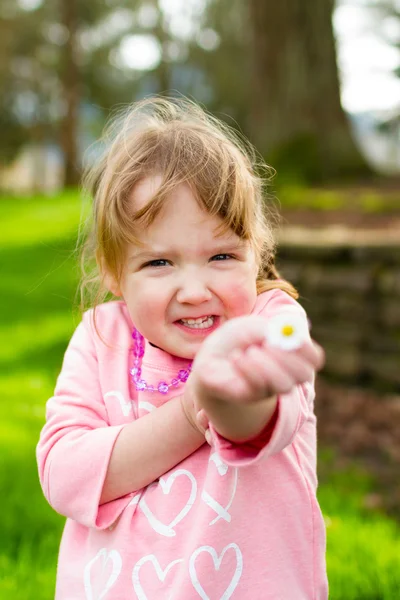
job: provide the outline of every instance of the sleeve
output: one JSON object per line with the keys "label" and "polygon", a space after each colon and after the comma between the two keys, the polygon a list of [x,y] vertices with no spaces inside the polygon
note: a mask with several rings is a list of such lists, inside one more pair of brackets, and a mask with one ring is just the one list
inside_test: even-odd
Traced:
{"label": "sleeve", "polygon": [[112,451],[117,438],[124,425],[110,426],[100,387],[98,365],[89,318],[90,313],[86,313],[83,320],[77,328],[66,351],[61,372],[58,378],[54,396],[48,401],[46,409],[46,423],[42,431],[37,448],[37,458],[41,485],[46,499],[57,512],[86,526],[101,529],[105,529],[115,522],[131,499],[129,495],[99,506],[100,498]]}
{"label": "sleeve", "polygon": [[[238,443],[232,442],[220,436],[211,423],[209,425],[212,445],[225,463],[231,466],[245,466],[278,453],[291,444],[304,423],[308,420],[315,420],[313,409],[315,396],[314,387],[314,375],[312,379],[296,386],[288,393],[279,395],[276,410],[264,429],[256,438]],[[283,310],[293,310],[303,318],[307,320],[306,312],[296,301],[280,290],[275,290],[272,296],[259,313],[267,318],[276,314]]]}
{"label": "sleeve", "polygon": [[312,387],[307,383],[296,386],[289,393],[278,396],[277,408],[263,431],[254,439],[239,443],[232,442],[220,436],[210,422],[210,429],[212,445],[225,463],[231,466],[247,466],[263,458],[267,458],[281,451],[293,441],[297,433],[308,418],[313,415],[312,405],[314,396]]}

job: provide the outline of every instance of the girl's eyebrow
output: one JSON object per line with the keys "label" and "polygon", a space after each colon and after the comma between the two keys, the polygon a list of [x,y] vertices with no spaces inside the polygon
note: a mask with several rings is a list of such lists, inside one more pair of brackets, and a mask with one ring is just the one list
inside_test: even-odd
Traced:
{"label": "girl's eyebrow", "polygon": [[175,252],[172,248],[168,249],[169,248],[155,248],[147,247],[145,248],[137,248],[130,253],[129,259],[133,259],[145,257],[150,256],[159,256],[163,255],[172,254]]}

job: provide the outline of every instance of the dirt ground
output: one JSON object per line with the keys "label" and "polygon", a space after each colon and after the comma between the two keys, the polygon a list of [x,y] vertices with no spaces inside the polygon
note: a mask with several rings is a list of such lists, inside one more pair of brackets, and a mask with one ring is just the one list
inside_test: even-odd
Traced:
{"label": "dirt ground", "polygon": [[392,394],[382,394],[368,389],[334,384],[320,376],[317,377],[315,410],[318,422],[318,439],[321,446],[333,449],[333,458],[330,464],[321,463],[319,467],[320,478],[329,480],[329,473],[336,469],[344,469],[355,466],[370,473],[376,482],[375,489],[364,498],[366,508],[381,508],[400,521],[400,487],[398,483],[398,477],[400,457],[400,428],[398,427],[400,414],[400,395]]}

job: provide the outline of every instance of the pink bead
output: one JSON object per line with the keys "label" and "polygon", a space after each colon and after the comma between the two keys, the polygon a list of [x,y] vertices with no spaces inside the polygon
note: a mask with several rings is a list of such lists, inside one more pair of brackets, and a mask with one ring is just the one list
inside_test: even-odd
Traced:
{"label": "pink bead", "polygon": [[158,385],[158,391],[163,394],[164,394],[168,393],[169,387],[167,383],[165,382],[160,382]]}
{"label": "pink bead", "polygon": [[180,371],[179,369],[178,376],[179,380],[183,382],[186,382],[189,376],[189,370],[185,369],[181,369]]}

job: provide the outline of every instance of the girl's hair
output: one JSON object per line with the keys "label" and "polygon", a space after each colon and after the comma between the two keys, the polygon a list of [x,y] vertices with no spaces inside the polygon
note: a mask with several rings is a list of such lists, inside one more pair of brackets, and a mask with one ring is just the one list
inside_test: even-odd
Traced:
{"label": "girl's hair", "polygon": [[[268,205],[264,194],[266,181],[273,170],[258,159],[254,148],[235,131],[206,112],[198,105],[187,99],[171,99],[155,97],[135,103],[112,120],[105,132],[104,140],[105,150],[95,166],[85,172],[84,185],[93,200],[91,228],[82,252],[81,307],[96,306],[107,298],[107,292],[104,282],[105,273],[111,274],[119,283],[123,272],[127,243],[139,243],[135,237],[133,224],[142,228],[152,223],[172,191],[182,183],[188,184],[201,206],[211,215],[220,217],[223,224],[221,231],[232,230],[242,239],[249,240],[260,264],[257,280],[257,292],[280,288],[296,299],[299,295],[291,284],[280,277],[275,265],[273,230],[278,218],[275,209]],[[133,212],[130,195],[135,185],[144,178],[160,174],[162,180],[161,185],[149,203],[139,211]]]}

